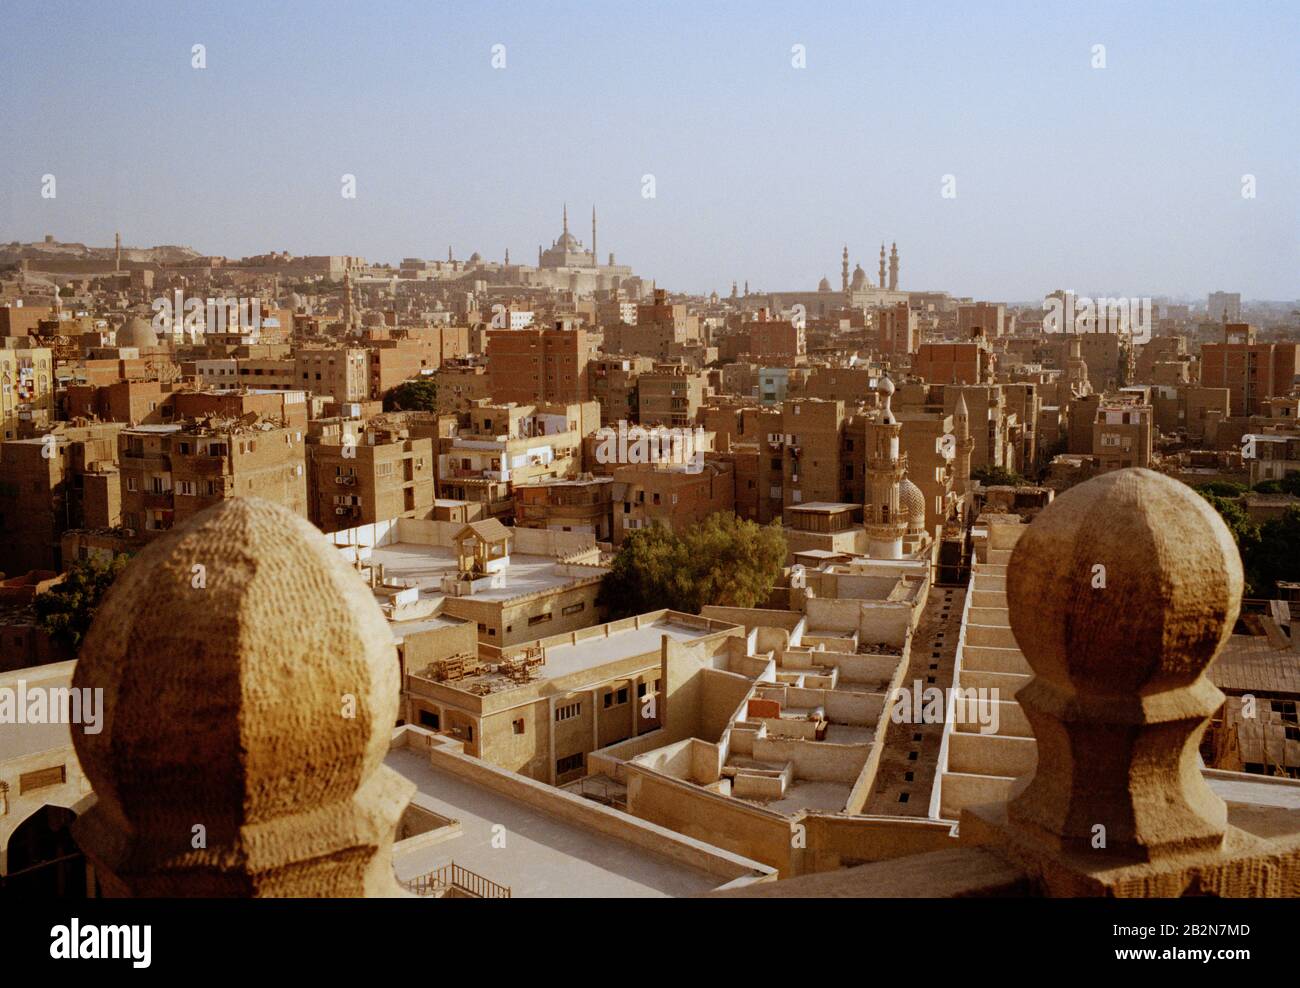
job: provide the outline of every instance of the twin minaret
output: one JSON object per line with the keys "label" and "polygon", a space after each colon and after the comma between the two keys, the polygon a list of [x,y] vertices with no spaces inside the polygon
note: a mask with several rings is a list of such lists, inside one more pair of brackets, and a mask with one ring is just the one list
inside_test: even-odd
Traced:
{"label": "twin minaret", "polygon": [[[879,288],[897,292],[899,276],[899,257],[896,242],[892,243],[887,262],[885,245],[882,241],[879,255],[878,282]],[[850,294],[850,272],[848,248],[845,244],[842,254],[842,291],[847,304]]]}

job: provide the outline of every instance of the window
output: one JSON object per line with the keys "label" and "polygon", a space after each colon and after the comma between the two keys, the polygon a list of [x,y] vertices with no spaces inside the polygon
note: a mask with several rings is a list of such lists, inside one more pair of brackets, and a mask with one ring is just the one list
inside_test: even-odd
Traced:
{"label": "window", "polygon": [[647,687],[646,683],[642,682],[637,685],[637,697],[643,697],[646,695]]}
{"label": "window", "polygon": [[583,769],[584,757],[582,753],[578,753],[557,760],[556,767],[557,776]]}
{"label": "window", "polygon": [[567,616],[582,612],[585,608],[585,602],[578,602],[578,603],[566,606],[562,610],[562,615]]}
{"label": "window", "polygon": [[571,720],[580,716],[581,712],[581,702],[574,702],[558,706],[555,711],[555,718],[556,722],[561,722]]}
{"label": "window", "polygon": [[607,709],[613,706],[613,692],[606,692],[603,696],[603,706]]}
{"label": "window", "polygon": [[440,718],[438,713],[422,709],[419,713],[419,722],[421,726],[427,727],[436,730],[440,728]]}
{"label": "window", "polygon": [[529,617],[528,624],[531,627],[542,623],[549,622],[552,618],[552,613],[545,613]]}
{"label": "window", "polygon": [[524,718],[517,718],[512,723],[514,735],[523,735],[525,727],[525,722]]}
{"label": "window", "polygon": [[629,690],[626,686],[617,690],[617,704],[620,705],[624,704],[628,701],[629,695]]}

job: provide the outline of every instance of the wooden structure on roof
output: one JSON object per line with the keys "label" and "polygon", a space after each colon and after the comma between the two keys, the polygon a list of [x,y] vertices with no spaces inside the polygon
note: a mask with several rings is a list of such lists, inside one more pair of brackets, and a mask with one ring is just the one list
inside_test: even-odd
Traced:
{"label": "wooden structure on roof", "polygon": [[459,571],[462,576],[480,576],[489,573],[491,562],[507,559],[509,552],[510,531],[498,519],[490,519],[467,524],[458,531],[454,539]]}

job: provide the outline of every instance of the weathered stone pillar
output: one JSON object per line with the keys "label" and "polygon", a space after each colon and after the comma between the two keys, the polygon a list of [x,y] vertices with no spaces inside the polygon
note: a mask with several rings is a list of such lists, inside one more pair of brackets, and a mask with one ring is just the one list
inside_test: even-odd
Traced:
{"label": "weathered stone pillar", "polygon": [[1049,894],[1178,895],[1189,889],[1241,895],[1297,894],[1297,826],[1283,842],[1231,825],[1228,805],[1206,784],[1198,757],[1198,742],[1224,697],[1204,675],[1236,621],[1243,589],[1242,565],[1230,532],[1216,511],[1192,489],[1169,477],[1145,469],[1126,469],[1103,475],[1069,490],[1038,515],[1016,545],[1006,571],[1010,624],[1035,677],[1016,694],[1037,738],[1037,767],[1005,806],[977,807],[961,817],[962,841],[985,844],[1023,869]]}
{"label": "weathered stone pillar", "polygon": [[131,562],[103,602],[81,651],[73,685],[104,689],[105,727],[100,735],[74,734],[75,748],[98,799],[73,830],[108,895],[128,896],[382,896],[403,894],[392,872],[391,849],[397,823],[415,787],[382,764],[397,714],[400,687],[397,659],[387,622],[368,589],[313,526],[281,507],[258,499],[234,498],[207,509],[182,528],[152,542]]}

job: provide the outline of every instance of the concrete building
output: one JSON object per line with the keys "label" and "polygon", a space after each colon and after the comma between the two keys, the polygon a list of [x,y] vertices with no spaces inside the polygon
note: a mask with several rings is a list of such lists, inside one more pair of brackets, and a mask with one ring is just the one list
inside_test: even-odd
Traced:
{"label": "concrete building", "polygon": [[342,434],[327,441],[308,443],[307,450],[309,517],[322,531],[328,532],[370,524],[396,517],[427,517],[434,503],[436,462],[433,439],[412,438],[406,430],[389,428],[380,423],[372,423],[357,436]]}

